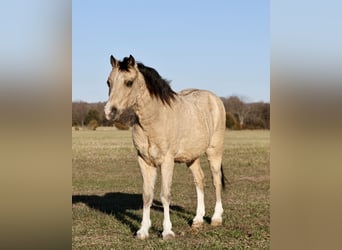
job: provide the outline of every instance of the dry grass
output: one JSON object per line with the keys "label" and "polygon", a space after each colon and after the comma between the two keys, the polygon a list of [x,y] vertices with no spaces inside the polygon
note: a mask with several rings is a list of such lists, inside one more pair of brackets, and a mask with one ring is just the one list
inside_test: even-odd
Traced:
{"label": "dry grass", "polygon": [[160,183],[158,178],[153,206],[151,212],[152,227],[150,231],[150,238],[145,241],[136,240],[133,236],[134,232],[139,228],[142,214],[142,202],[141,193],[142,181],[136,159],[136,152],[133,146],[130,131],[120,131],[113,129],[100,129],[96,131],[72,131],[73,141],[72,147],[73,153],[73,181],[72,214],[73,218],[72,233],[72,245],[74,249],[213,249],[268,249],[270,237],[269,193],[270,195],[269,173],[270,131],[227,131],[223,164],[225,174],[229,182],[223,194],[223,204],[225,211],[223,217],[223,226],[217,227],[212,227],[208,224],[214,209],[215,197],[209,168],[205,158],[200,159],[206,177],[205,182],[206,223],[203,228],[197,230],[191,229],[190,225],[196,210],[196,194],[191,173],[184,164],[176,164],[172,187],[171,218],[173,225],[173,229],[177,236],[174,240],[165,242],[161,239],[160,234],[162,230],[162,206],[159,199]]}

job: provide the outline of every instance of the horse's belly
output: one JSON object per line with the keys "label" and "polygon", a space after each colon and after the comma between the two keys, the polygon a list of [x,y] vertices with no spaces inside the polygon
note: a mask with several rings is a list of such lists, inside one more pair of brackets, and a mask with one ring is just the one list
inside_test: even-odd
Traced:
{"label": "horse's belly", "polygon": [[193,151],[191,152],[180,152],[175,155],[174,160],[175,162],[182,163],[187,163],[192,161],[196,159],[202,155],[205,151],[196,151],[198,152]]}
{"label": "horse's belly", "polygon": [[196,159],[202,155],[203,154],[204,154],[209,145],[209,140],[203,140],[197,141],[199,140],[193,140],[193,141],[185,143],[179,145],[179,150],[178,148],[177,152],[174,157],[176,162],[190,162]]}

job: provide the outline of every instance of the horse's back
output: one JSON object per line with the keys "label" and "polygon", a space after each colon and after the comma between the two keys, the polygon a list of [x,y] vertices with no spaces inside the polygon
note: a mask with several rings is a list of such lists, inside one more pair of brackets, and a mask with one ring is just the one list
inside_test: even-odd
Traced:
{"label": "horse's back", "polygon": [[[183,131],[178,138],[179,138],[179,142],[177,145],[177,153],[176,158],[187,158],[192,160],[198,157],[202,154],[208,151],[209,147],[218,154],[221,154],[223,147],[225,128],[225,110],[221,99],[211,92],[206,90],[192,89],[185,89],[178,93],[178,96],[180,100],[179,105],[176,112],[178,117],[182,117],[187,121],[181,125],[178,123],[181,128],[179,131]],[[187,157],[188,154],[192,156]]]}
{"label": "horse's back", "polygon": [[213,130],[225,130],[225,109],[223,104],[220,98],[210,91],[197,89],[185,89],[178,93],[184,100],[195,105],[200,112],[210,120],[209,122],[214,126]]}

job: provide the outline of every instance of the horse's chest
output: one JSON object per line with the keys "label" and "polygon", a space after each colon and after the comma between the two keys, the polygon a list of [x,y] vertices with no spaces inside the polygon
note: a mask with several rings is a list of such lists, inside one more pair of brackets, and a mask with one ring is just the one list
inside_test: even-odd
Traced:
{"label": "horse's chest", "polygon": [[142,131],[138,130],[133,133],[133,141],[136,148],[138,152],[140,157],[142,157],[145,161],[147,163],[151,165],[160,166],[163,162],[164,158],[164,154],[159,145],[156,143],[150,140]]}
{"label": "horse's chest", "polygon": [[164,158],[164,154],[161,151],[158,146],[154,144],[151,144],[146,147],[139,147],[138,145],[137,149],[139,153],[139,154],[147,163],[152,165],[159,166],[163,163]]}

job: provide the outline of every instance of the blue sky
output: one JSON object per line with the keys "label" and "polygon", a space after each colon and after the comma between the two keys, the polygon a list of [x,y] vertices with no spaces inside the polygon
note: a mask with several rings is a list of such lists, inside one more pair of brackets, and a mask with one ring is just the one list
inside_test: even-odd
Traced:
{"label": "blue sky", "polygon": [[269,11],[269,0],[251,1],[242,0],[190,1],[179,0],[167,1],[137,0],[123,1],[103,0],[99,1],[89,0],[72,0],[72,65],[73,79],[72,96],[73,101],[81,100],[89,102],[107,101],[108,93],[106,81],[111,68],[109,61],[111,53],[119,60],[132,54],[136,60],[156,69],[161,76],[171,81],[171,87],[177,91],[187,88],[197,88],[211,90],[219,96],[225,97],[235,95],[246,97],[248,101],[262,101],[269,102],[270,98]]}

